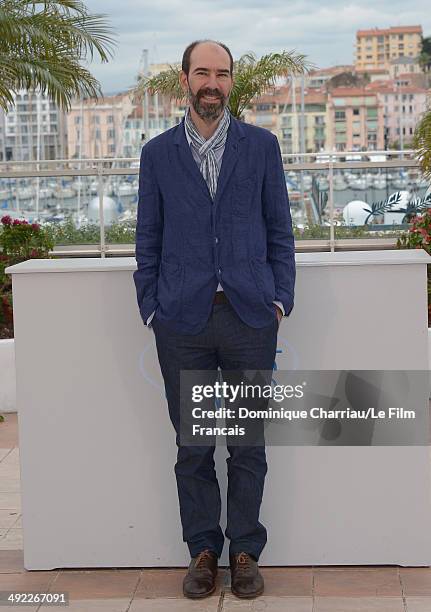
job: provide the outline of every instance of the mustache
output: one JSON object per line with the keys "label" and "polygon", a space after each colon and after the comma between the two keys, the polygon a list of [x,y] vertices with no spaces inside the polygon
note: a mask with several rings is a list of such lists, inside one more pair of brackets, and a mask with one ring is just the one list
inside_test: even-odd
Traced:
{"label": "mustache", "polygon": [[206,89],[207,90],[202,90],[197,93],[197,97],[200,98],[204,96],[209,96],[218,97],[219,99],[223,99],[224,97],[222,93],[217,90],[215,91],[210,90]]}

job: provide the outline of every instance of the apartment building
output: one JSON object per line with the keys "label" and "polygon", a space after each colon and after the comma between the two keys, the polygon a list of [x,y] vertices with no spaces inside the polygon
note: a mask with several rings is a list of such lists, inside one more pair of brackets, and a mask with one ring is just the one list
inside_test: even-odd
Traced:
{"label": "apartment building", "polygon": [[392,80],[388,82],[375,82],[366,88],[376,93],[379,101],[383,109],[383,120],[387,146],[409,146],[412,141],[415,127],[426,109],[429,95],[429,90],[425,88],[412,85],[400,85],[400,81]]}
{"label": "apartment building", "polygon": [[147,141],[173,126],[175,123],[173,110],[175,107],[172,101],[166,96],[156,94],[148,97],[148,126],[145,125],[144,112],[144,106],[145,102],[139,103],[125,119],[123,127],[122,150],[121,154],[125,157],[139,157],[142,146]]}
{"label": "apartment building", "polygon": [[305,85],[307,88],[318,89],[324,88],[331,79],[336,76],[340,74],[347,73],[353,73],[355,70],[355,66],[351,64],[347,65],[339,65],[326,68],[318,69],[310,71],[309,73],[305,75]]}
{"label": "apartment building", "polygon": [[423,74],[423,72],[417,58],[406,56],[391,59],[390,62],[389,73],[391,79],[397,78],[400,74]]}
{"label": "apartment building", "polygon": [[380,150],[384,148],[384,137],[383,106],[378,97],[377,93],[363,88],[340,88],[331,91],[328,100],[328,108],[330,128],[328,132],[328,149],[343,151]]}
{"label": "apartment building", "polygon": [[293,103],[293,91],[289,92],[287,103],[280,111],[277,117],[277,133],[282,153],[295,153],[303,151],[305,153],[318,152],[326,149],[328,138],[329,119],[327,107],[328,93],[322,89],[304,89],[304,112],[301,111],[301,91],[298,87],[295,92],[296,112]]}
{"label": "apartment building", "polygon": [[318,152],[326,147],[328,125],[327,102],[328,95],[324,89],[312,88],[304,88],[304,113],[301,112],[301,88],[296,86],[294,90],[290,87],[282,86],[272,92],[255,99],[249,106],[244,115],[245,120],[249,123],[268,129],[277,135],[282,153]]}
{"label": "apartment building", "polygon": [[0,161],[7,161],[11,160],[18,161],[47,160],[51,159],[64,158],[66,154],[66,117],[64,111],[58,108],[49,97],[39,92],[21,90],[14,94],[14,104],[7,113],[0,109]]}
{"label": "apartment building", "polygon": [[370,69],[380,69],[384,68],[389,70],[391,60],[402,57],[416,57],[421,53],[422,26],[418,25],[411,26],[400,26],[383,29],[376,28],[365,30],[358,30],[356,34],[355,67],[359,70]]}
{"label": "apartment building", "polygon": [[134,107],[129,91],[111,96],[107,96],[97,99],[75,100],[67,116],[67,135],[68,153],[70,158],[101,158],[118,157],[122,155],[123,147],[124,123],[126,119],[132,112]]}

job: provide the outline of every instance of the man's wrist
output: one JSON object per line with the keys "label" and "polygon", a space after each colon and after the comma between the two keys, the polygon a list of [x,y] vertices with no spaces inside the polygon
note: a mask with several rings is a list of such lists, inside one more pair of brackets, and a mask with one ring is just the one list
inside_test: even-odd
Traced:
{"label": "man's wrist", "polygon": [[273,302],[275,306],[279,309],[281,316],[284,316],[285,312],[282,302],[278,301],[279,300],[274,300]]}

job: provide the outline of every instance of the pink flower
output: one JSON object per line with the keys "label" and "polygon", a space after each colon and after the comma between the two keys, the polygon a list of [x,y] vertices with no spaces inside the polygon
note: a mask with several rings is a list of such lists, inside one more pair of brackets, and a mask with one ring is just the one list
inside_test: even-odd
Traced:
{"label": "pink flower", "polygon": [[32,229],[35,229],[33,230],[38,231],[40,227],[39,224],[35,223],[32,223],[31,225]]}
{"label": "pink flower", "polygon": [[12,225],[16,226],[17,225],[21,225],[21,221],[18,219],[14,219],[12,223]]}
{"label": "pink flower", "polygon": [[1,218],[1,220],[2,224],[7,225],[11,225],[12,220],[10,216],[8,215],[6,215]]}

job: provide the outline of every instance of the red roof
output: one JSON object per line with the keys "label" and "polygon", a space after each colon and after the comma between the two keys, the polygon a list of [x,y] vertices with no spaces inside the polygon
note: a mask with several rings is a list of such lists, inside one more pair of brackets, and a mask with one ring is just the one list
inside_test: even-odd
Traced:
{"label": "red roof", "polygon": [[323,75],[330,74],[337,74],[348,71],[353,71],[356,67],[352,64],[347,65],[339,65],[331,67],[312,70],[310,71],[309,76],[318,76],[319,74]]}
{"label": "red roof", "polygon": [[369,96],[374,95],[372,92],[368,91],[364,88],[354,87],[339,87],[332,90],[331,95],[333,97],[346,97]]}
{"label": "red roof", "polygon": [[385,68],[373,68],[369,69],[363,68],[359,68],[355,70],[358,73],[362,73],[377,74],[384,73],[389,74],[389,71]]}
{"label": "red roof", "polygon": [[[251,104],[288,104],[292,103],[292,93],[291,88],[284,86],[278,89],[274,94],[267,94],[254,98],[251,102]],[[327,100],[327,96],[326,92],[319,88],[304,88],[304,102],[307,104],[325,104]],[[295,89],[297,106],[300,104],[301,88],[297,87]]]}
{"label": "red roof", "polygon": [[372,90],[379,93],[427,93],[428,89],[412,85],[403,86],[397,87],[394,79],[390,79],[385,81],[381,80],[370,83],[365,87],[369,90]]}
{"label": "red roof", "polygon": [[422,34],[422,25],[416,25],[414,26],[397,26],[384,29],[375,28],[366,30],[358,30],[356,34],[358,38],[362,36],[385,35],[401,33],[418,33]]}

